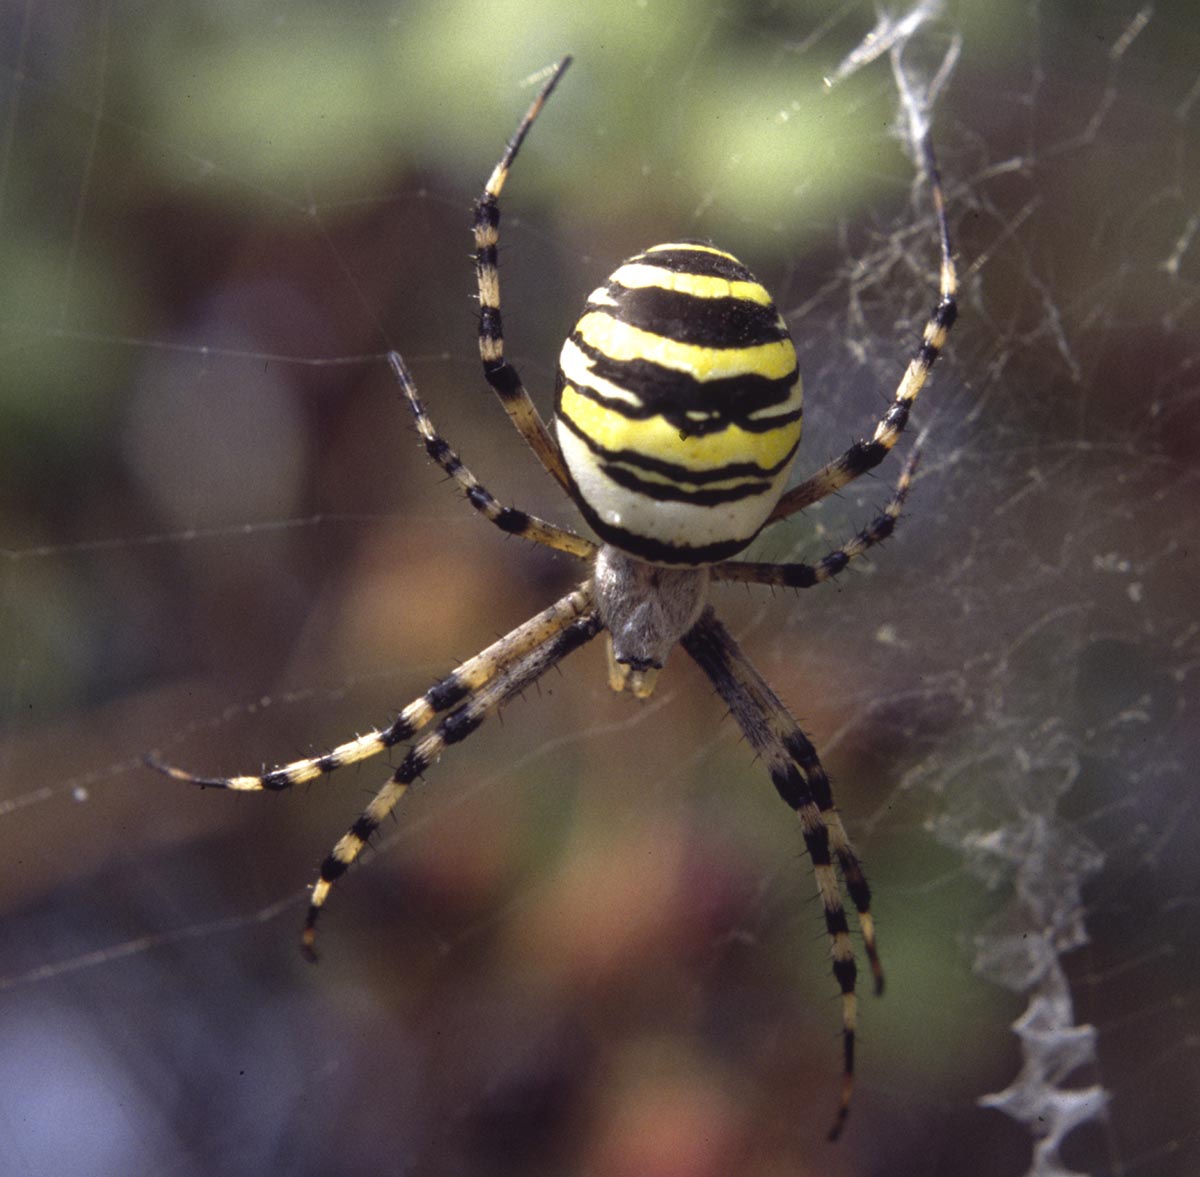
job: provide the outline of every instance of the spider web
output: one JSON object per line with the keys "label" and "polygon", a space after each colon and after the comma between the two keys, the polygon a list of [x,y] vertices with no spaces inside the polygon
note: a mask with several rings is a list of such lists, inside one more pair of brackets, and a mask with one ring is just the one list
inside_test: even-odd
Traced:
{"label": "spider web", "polygon": [[[823,1174],[1190,1174],[1199,1170],[1195,726],[1197,426],[1200,37],[1188,8],[1161,4],[951,6],[882,18],[866,4],[544,4],[32,4],[5,4],[0,162],[3,694],[0,1168],[4,1173]],[[873,880],[889,993],[863,1000],[858,1092],[844,1141],[823,1144],[837,1084],[837,1005],[798,831],[695,670],[678,657],[646,706],[607,691],[599,650],[581,653],[433,769],[377,850],[335,893],[315,970],[293,946],[314,868],[386,773],[373,763],[279,798],[180,790],[141,766],[150,748],[201,772],[245,771],[319,750],[371,724],[565,589],[576,569],[482,525],[421,457],[381,357],[401,347],[439,426],[498,496],[556,520],[574,518],[488,396],[476,371],[468,206],[530,94],[519,82],[568,49],[578,58],[528,143],[506,192],[502,268],[509,349],[545,409],[557,346],[587,292],[622,258],[654,241],[703,236],[735,250],[776,294],[797,338],[808,394],[802,473],[839,452],[880,413],[933,300],[937,242],[887,55],[896,44],[918,99],[941,69],[931,111],[962,276],[962,318],[915,417],[929,432],[922,469],[897,538],[834,585],[800,595],[723,588],[716,605],[818,744]],[[756,558],[814,558],[850,534],[886,499],[897,461],[761,540]]]}

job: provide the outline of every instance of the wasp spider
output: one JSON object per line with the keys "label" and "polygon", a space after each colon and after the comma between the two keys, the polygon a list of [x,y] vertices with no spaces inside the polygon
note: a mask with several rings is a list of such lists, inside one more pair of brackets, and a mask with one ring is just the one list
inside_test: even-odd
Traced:
{"label": "wasp spider", "polygon": [[311,895],[302,937],[304,952],[313,957],[317,919],[331,891],[408,788],[449,746],[466,738],[495,710],[576,649],[605,632],[611,687],[647,697],[671,649],[678,643],[705,672],[768,770],[778,792],[798,816],[823,909],[842,1006],[843,1080],[831,1138],[838,1136],[849,1110],[854,1070],[856,963],[840,886],[854,906],[877,993],[883,988],[867,883],[812,743],[706,602],[710,583],[734,581],[805,588],[825,581],[893,531],[915,469],[915,447],[883,512],[861,532],[814,564],[732,561],[763,530],[831,494],[879,464],[895,444],[955,320],[956,284],[942,191],[929,137],[920,144],[941,240],[940,298],[890,405],[872,435],[785,493],[801,432],[801,385],[790,332],[765,289],[733,254],[690,240],[657,245],[624,262],[591,296],[560,353],[553,434],[545,424],[504,352],[497,261],[500,193],[524,138],[571,60],[563,58],[528,110],[474,208],[475,265],[481,308],[479,346],[485,378],[543,466],[571,497],[601,543],[497,502],[439,436],[398,353],[389,357],[429,456],[456,482],[472,506],[500,529],[580,559],[589,570],[581,585],[462,665],[403,709],[391,726],[362,735],[321,756],[289,763],[262,774],[209,779],[152,760],[167,775],[192,784],[244,791],[283,790],[416,738],[393,774],[324,861]]}

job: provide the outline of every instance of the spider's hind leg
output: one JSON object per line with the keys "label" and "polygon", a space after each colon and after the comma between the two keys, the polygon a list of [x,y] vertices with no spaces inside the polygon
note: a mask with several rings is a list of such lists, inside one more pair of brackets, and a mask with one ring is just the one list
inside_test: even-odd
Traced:
{"label": "spider's hind leg", "polygon": [[498,397],[514,425],[547,471],[569,494],[569,480],[557,445],[512,364],[505,358],[500,299],[498,256],[500,212],[499,197],[513,162],[530,128],[571,61],[567,55],[554,66],[549,78],[527,111],[476,202],[474,223],[475,261],[480,307],[479,348],[485,378]]}
{"label": "spider's hind leg", "polygon": [[856,442],[840,456],[783,495],[768,518],[768,525],[788,517],[828,496],[879,465],[896,444],[908,421],[910,411],[944,348],[958,313],[958,278],[953,256],[943,187],[930,133],[926,131],[919,141],[918,147],[932,198],[940,245],[939,298],[923,330],[921,339],[901,378],[888,409],[876,426],[871,439]]}
{"label": "spider's hind leg", "polygon": [[403,358],[396,352],[390,352],[388,361],[412,410],[427,453],[460,487],[471,506],[503,531],[585,560],[590,560],[597,550],[597,545],[574,532],[512,507],[505,507],[481,484],[437,431],[417,393],[415,382]]}
{"label": "spider's hind leg", "polygon": [[814,564],[796,562],[782,563],[766,562],[728,561],[714,566],[712,574],[716,581],[736,581],[794,588],[809,588],[824,582],[841,573],[852,561],[861,557],[871,548],[891,536],[901,513],[920,459],[923,434],[917,440],[909,454],[889,501],[880,514],[850,540],[827,554]]}

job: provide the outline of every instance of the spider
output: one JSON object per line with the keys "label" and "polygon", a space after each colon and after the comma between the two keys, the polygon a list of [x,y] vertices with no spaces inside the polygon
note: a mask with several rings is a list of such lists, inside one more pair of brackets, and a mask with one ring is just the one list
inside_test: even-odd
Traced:
{"label": "spider", "polygon": [[653,246],[625,262],[592,294],[560,353],[553,434],[544,422],[504,351],[498,271],[499,198],[515,156],[571,59],[556,63],[487,182],[474,210],[475,266],[480,304],[479,347],[485,379],[546,471],[568,494],[601,542],[497,502],[436,431],[401,355],[387,356],[430,458],[455,481],[472,507],[501,530],[578,558],[589,570],[578,587],[470,659],[405,707],[388,727],[363,734],[323,755],[282,765],[260,775],[206,778],[149,757],[152,767],[189,784],[241,791],[284,790],[404,743],[412,744],[396,770],[321,864],[302,931],[302,951],[314,960],[316,923],[330,892],[410,786],[449,746],[465,739],[494,711],[588,641],[606,633],[610,687],[645,699],[672,649],[679,644],[706,674],[767,769],[778,793],[797,815],[821,900],[841,1002],[842,1082],[830,1139],[838,1138],[848,1114],[853,1089],[857,968],[841,888],[855,909],[877,994],[884,983],[870,908],[870,891],[814,745],[706,602],[710,583],[734,581],[807,589],[829,579],[892,533],[914,474],[919,446],[913,448],[883,512],[858,534],[814,564],[733,561],[761,530],[825,498],[880,463],[896,443],[955,320],[957,283],[941,183],[928,132],[919,142],[941,242],[940,297],[892,400],[869,441],[863,440],[785,493],[801,432],[801,386],[790,332],[767,292],[734,256],[705,242],[679,241]]}

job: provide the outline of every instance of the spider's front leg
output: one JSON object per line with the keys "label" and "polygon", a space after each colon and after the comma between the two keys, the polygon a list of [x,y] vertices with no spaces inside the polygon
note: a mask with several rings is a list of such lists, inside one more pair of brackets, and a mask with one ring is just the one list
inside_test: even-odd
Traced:
{"label": "spider's front leg", "polygon": [[448,712],[496,678],[506,668],[532,652],[591,608],[591,591],[586,587],[573,591],[462,664],[405,707],[388,727],[368,732],[321,755],[284,764],[259,775],[241,775],[226,777],[202,776],[163,761],[153,754],[145,757],[147,765],[172,779],[201,787],[246,792],[285,790],[380,754],[417,734],[440,714]]}
{"label": "spider's front leg", "polygon": [[[495,644],[502,649],[492,665],[493,673],[445,714],[438,724],[412,746],[397,769],[325,859],[312,892],[302,935],[302,950],[308,959],[315,960],[315,932],[317,920],[335,882],[347,871],[411,785],[451,745],[463,741],[479,727],[486,717],[603,629],[593,601],[590,582],[579,587],[533,621],[541,620],[536,643],[513,640],[528,632],[529,622]],[[506,643],[513,643],[509,656],[502,651]]]}
{"label": "spider's front leg", "polygon": [[476,655],[404,708],[393,724],[344,744],[322,756],[294,762],[257,776],[203,777],[148,756],[147,764],[171,778],[194,785],[238,791],[280,791],[380,753],[426,729],[440,714],[441,720],[412,746],[402,763],[325,860],[314,888],[304,927],[302,946],[305,956],[314,959],[315,923],[333,884],[358,857],[373,832],[396,805],[410,784],[449,746],[464,739],[480,726],[485,717],[603,629],[595,606],[590,582],[586,582]]}
{"label": "spider's front leg", "polygon": [[833,970],[842,995],[843,1082],[830,1140],[839,1137],[848,1114],[853,1090],[857,967],[834,862],[857,912],[864,945],[874,977],[876,994],[883,992],[884,978],[876,947],[868,884],[834,805],[830,783],[810,740],[709,607],[681,641],[683,646],[711,680],[754,749],[765,762],[778,793],[797,814],[812,863],[830,940]]}

